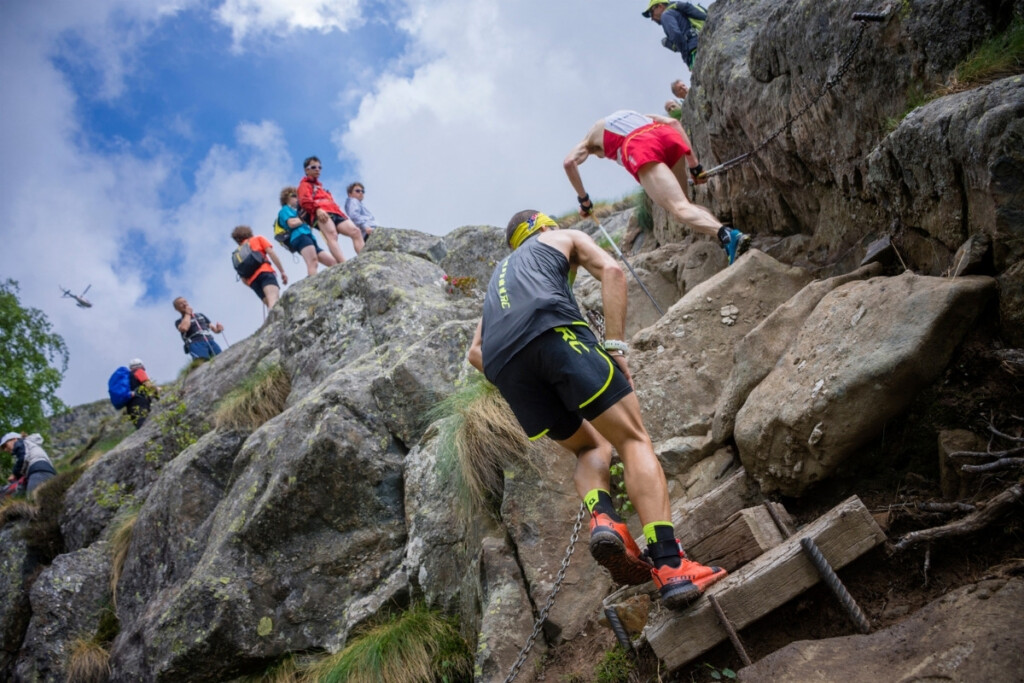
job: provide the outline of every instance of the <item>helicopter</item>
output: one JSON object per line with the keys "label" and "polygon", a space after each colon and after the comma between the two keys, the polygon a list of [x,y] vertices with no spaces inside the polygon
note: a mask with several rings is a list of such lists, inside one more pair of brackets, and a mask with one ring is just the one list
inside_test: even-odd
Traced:
{"label": "helicopter", "polygon": [[83,308],[91,308],[93,304],[87,299],[85,297],[86,292],[91,288],[91,284],[79,295],[75,295],[71,291],[60,286],[59,287],[63,293],[63,297],[67,298],[71,298],[75,300],[78,307]]}

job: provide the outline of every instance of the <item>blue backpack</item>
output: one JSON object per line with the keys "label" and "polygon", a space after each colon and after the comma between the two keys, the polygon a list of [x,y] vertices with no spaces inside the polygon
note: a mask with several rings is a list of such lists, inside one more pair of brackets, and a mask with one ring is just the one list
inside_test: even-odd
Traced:
{"label": "blue backpack", "polygon": [[122,366],[116,369],[108,381],[108,393],[112,404],[114,408],[119,410],[126,406],[131,399],[130,376],[130,370],[126,367]]}

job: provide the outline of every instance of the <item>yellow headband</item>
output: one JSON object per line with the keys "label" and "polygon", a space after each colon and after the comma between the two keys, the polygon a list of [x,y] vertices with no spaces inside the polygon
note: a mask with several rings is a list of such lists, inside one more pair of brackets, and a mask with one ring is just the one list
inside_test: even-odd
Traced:
{"label": "yellow headband", "polygon": [[526,221],[518,225],[509,241],[512,250],[517,249],[524,241],[543,227],[558,228],[558,224],[555,221],[545,214],[537,212]]}

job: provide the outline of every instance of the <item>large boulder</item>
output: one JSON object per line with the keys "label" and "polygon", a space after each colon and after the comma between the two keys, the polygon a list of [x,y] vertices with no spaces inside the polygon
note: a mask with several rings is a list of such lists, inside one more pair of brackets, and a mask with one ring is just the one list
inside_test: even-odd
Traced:
{"label": "large boulder", "polygon": [[734,353],[734,365],[716,406],[711,438],[717,443],[722,443],[731,438],[736,414],[753,388],[768,374],[793,340],[805,320],[826,294],[841,285],[851,281],[881,275],[882,267],[877,264],[871,264],[849,274],[810,283],[782,305],[777,308],[739,342]]}
{"label": "large boulder", "polygon": [[102,610],[109,608],[111,559],[107,542],[100,541],[78,551],[61,555],[34,580],[30,593],[32,615],[17,661],[14,680],[62,683],[67,679],[67,667],[73,643],[77,638],[93,639],[102,618]]}
{"label": "large boulder", "polygon": [[735,437],[743,464],[765,491],[780,491],[787,495],[799,495],[810,485],[832,473],[847,458],[880,433],[886,421],[901,413],[915,396],[939,376],[957,344],[995,290],[995,280],[981,275],[954,279],[933,278],[906,273],[902,276],[853,282],[836,289],[824,297],[805,322],[793,344],[770,373],[750,394],[736,417]]}
{"label": "large boulder", "polygon": [[1024,601],[1024,579],[1015,578],[987,580],[955,590],[936,600],[896,625],[874,633],[792,643],[738,672],[741,683],[773,683],[777,681],[811,681],[845,683],[875,683],[882,681],[1016,681],[1024,679],[1024,621],[1020,608]]}
{"label": "large boulder", "polygon": [[754,249],[740,258],[737,262],[687,293],[655,324],[641,331],[632,338],[633,348],[629,359],[647,430],[654,441],[660,441],[676,436],[703,436],[709,431],[716,402],[733,366],[733,349],[739,341],[775,309],[803,287],[811,278],[805,271],[785,265]]}
{"label": "large boulder", "polygon": [[132,531],[132,542],[125,560],[118,589],[117,609],[122,628],[127,633],[157,593],[187,578],[201,557],[207,541],[212,514],[227,490],[234,459],[248,433],[215,430],[206,434],[167,465],[139,512]]}
{"label": "large boulder", "polygon": [[[319,649],[336,650],[343,646],[349,632],[388,601],[408,602],[407,581],[398,571],[406,542],[401,484],[403,451],[391,437],[380,414],[371,408],[370,375],[342,370],[281,415],[264,424],[249,437],[235,459],[230,487],[213,514],[203,553],[187,577],[149,602],[131,631],[120,634],[111,656],[116,680],[220,680],[249,666],[296,650]],[[143,543],[132,547],[146,553]]]}

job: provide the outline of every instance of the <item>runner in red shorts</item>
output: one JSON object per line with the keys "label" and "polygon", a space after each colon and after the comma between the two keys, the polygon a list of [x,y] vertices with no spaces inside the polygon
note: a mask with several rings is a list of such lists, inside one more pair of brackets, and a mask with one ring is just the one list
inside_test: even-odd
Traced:
{"label": "runner in red shorts", "polygon": [[588,216],[593,207],[577,168],[591,155],[617,160],[641,184],[652,201],[670,213],[674,219],[704,234],[716,237],[725,251],[730,265],[749,245],[749,236],[721,222],[705,208],[693,204],[687,198],[685,190],[689,173],[697,183],[707,182],[697,177],[703,170],[680,123],[671,118],[644,115],[631,110],[621,110],[597,121],[582,140],[570,151],[563,164],[566,174],[577,193],[581,216]]}

